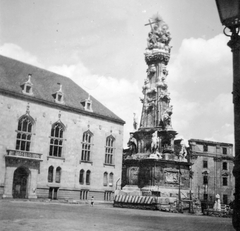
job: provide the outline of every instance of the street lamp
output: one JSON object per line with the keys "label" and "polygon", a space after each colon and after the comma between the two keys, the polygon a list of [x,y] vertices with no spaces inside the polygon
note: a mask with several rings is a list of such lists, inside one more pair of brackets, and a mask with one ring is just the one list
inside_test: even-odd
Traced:
{"label": "street lamp", "polygon": [[208,209],[208,173],[209,172],[205,171],[201,174],[203,174],[203,181],[204,195],[203,194],[204,208],[206,205],[206,209]]}
{"label": "street lamp", "polygon": [[[235,198],[233,208],[233,216],[232,221],[234,228],[238,231],[240,231],[240,170],[240,38],[239,34],[240,22],[240,0],[216,0],[216,2],[221,22],[225,26],[224,30],[224,34],[230,37],[230,40],[227,45],[230,47],[233,54],[233,93],[234,115],[234,130],[235,152],[235,156],[234,163],[233,174],[235,178],[235,195],[234,193]],[[231,34],[229,36],[226,32],[226,28],[230,29]]]}

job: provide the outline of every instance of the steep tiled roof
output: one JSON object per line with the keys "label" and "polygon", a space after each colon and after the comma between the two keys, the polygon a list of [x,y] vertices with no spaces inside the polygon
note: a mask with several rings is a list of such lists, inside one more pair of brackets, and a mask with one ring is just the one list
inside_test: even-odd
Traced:
{"label": "steep tiled roof", "polygon": [[[85,101],[88,97],[88,93],[84,90],[78,85],[69,78],[51,72],[13,59],[5,57],[0,55],[0,91],[6,91],[20,97],[23,96],[21,85],[28,80],[28,74],[32,75],[31,81],[33,85],[33,95],[28,97],[36,100],[48,103],[52,103],[56,104],[52,95],[58,91],[59,87],[58,83],[61,83],[63,87],[64,99],[65,104],[61,107],[69,108],[79,112],[86,113],[93,116],[98,116],[104,119],[108,119],[114,121],[118,123],[124,124],[125,122],[98,101],[93,97],[91,96],[93,112],[85,112],[84,108],[81,102]],[[62,105],[57,105],[60,107]]]}

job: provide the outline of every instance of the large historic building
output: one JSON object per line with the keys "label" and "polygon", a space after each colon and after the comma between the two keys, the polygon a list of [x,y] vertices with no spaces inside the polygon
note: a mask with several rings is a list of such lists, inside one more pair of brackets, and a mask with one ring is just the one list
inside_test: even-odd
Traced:
{"label": "large historic building", "polygon": [[0,108],[1,112],[0,135],[0,193],[3,198],[35,198],[40,197],[56,199],[60,198],[83,199],[93,196],[100,200],[109,200],[115,188],[117,180],[121,177],[123,130],[124,121],[117,116],[68,78],[0,55]]}
{"label": "large historic building", "polygon": [[217,142],[205,140],[194,139],[190,139],[189,142],[191,157],[193,177],[192,176],[191,188],[194,197],[206,202],[213,203],[215,199],[216,194],[220,194],[221,202],[224,204],[229,204],[229,202],[233,200],[234,182],[234,178],[232,173],[233,167],[233,145],[229,143]]}

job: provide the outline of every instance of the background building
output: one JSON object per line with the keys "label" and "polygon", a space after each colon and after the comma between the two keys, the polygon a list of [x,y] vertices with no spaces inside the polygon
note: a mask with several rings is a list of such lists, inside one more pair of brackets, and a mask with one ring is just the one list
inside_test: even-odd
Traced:
{"label": "background building", "polygon": [[234,180],[232,172],[233,168],[233,145],[229,143],[216,142],[212,141],[203,140],[195,139],[190,139],[189,142],[191,157],[193,175],[191,188],[195,198],[198,198],[202,201],[206,201],[210,203],[214,203],[215,198],[216,194],[219,194],[221,199],[221,203],[226,204],[233,200]]}
{"label": "background building", "polygon": [[60,198],[85,199],[94,195],[96,199],[111,199],[111,195],[114,190],[116,181],[121,177],[123,130],[124,121],[117,116],[68,78],[47,71],[0,55],[0,108],[1,112],[0,135],[0,194],[5,198],[28,198],[47,197],[55,199]]}

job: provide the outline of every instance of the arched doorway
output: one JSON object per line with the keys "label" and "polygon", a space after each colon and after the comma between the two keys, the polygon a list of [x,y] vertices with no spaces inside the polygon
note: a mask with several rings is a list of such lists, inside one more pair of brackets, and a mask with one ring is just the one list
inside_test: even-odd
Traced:
{"label": "arched doorway", "polygon": [[23,167],[20,167],[15,170],[13,180],[13,185],[12,192],[13,198],[27,198],[27,190],[29,175],[30,171],[27,169]]}

